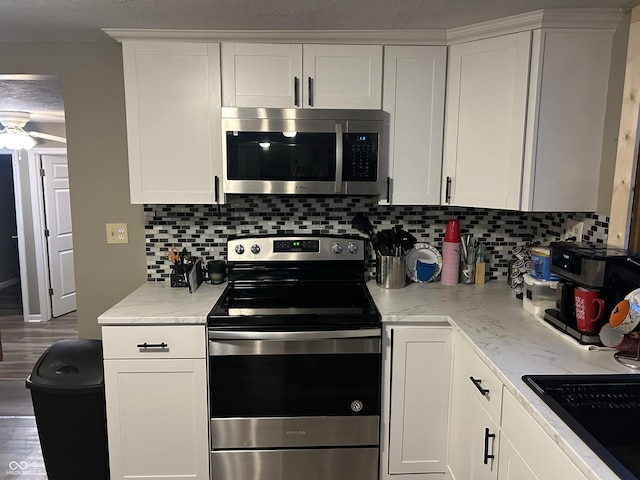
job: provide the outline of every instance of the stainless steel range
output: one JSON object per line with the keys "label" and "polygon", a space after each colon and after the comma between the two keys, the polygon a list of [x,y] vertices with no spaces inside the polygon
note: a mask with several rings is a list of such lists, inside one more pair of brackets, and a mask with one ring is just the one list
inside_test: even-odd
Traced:
{"label": "stainless steel range", "polygon": [[365,240],[360,237],[292,235],[235,238],[228,241],[229,285],[208,316],[212,477],[228,480],[343,480],[374,480],[378,478],[381,366],[381,339],[380,316],[365,286]]}

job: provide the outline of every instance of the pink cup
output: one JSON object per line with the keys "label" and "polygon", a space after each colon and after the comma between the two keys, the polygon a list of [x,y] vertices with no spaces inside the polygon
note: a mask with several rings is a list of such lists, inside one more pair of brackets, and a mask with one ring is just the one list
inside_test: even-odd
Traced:
{"label": "pink cup", "polygon": [[460,263],[459,242],[443,242],[442,253],[443,265],[441,273],[441,283],[445,285],[454,285],[459,283],[459,269]]}

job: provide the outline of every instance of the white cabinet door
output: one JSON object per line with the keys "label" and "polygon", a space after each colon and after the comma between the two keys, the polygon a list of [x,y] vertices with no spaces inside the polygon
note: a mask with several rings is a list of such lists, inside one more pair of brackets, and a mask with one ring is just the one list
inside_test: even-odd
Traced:
{"label": "white cabinet door", "polygon": [[168,480],[189,479],[209,480],[208,459],[209,455],[208,432],[206,359],[184,359],[104,360],[108,434],[111,480],[160,478]]}
{"label": "white cabinet door", "polygon": [[131,199],[131,203],[214,203],[216,176],[221,178],[222,164],[221,151],[219,44],[127,41],[123,43],[123,56]]}
{"label": "white cabinet door", "polygon": [[381,109],[382,83],[382,46],[354,45],[325,45],[230,43],[222,43],[222,89],[223,106],[279,108]]}
{"label": "white cabinet door", "polygon": [[450,477],[455,480],[496,480],[498,471],[498,458],[500,435],[499,429],[502,404],[502,385],[497,378],[480,359],[462,337],[456,334],[453,340],[453,366],[449,429],[449,442],[447,466]]}
{"label": "white cabinet door", "polygon": [[531,32],[523,32],[455,45],[450,48],[443,182],[443,204],[504,209],[519,209],[523,156],[531,41]]}
{"label": "white cabinet door", "polygon": [[389,329],[392,339],[392,345],[390,375],[390,407],[388,429],[383,435],[388,435],[388,462],[383,458],[382,465],[388,464],[388,475],[445,473],[447,426],[450,376],[451,334],[450,328],[397,326]]}
{"label": "white cabinet door", "polygon": [[442,200],[445,204],[530,211],[595,211],[597,205],[612,45],[612,29],[564,28],[557,26],[453,45],[450,49]]}
{"label": "white cabinet door", "polygon": [[440,194],[444,121],[445,78],[446,66],[446,47],[414,46],[395,46],[384,48],[384,75],[383,108],[389,115],[388,139],[385,143],[388,148],[390,187],[390,197],[383,202],[398,205],[436,205],[440,203]]}
{"label": "white cabinet door", "polygon": [[302,45],[297,44],[222,43],[222,93],[224,106],[245,107],[255,107],[292,108],[301,106],[302,94]]}
{"label": "white cabinet door", "polygon": [[505,435],[502,435],[500,446],[500,456],[498,473],[498,480],[538,480],[538,479]]}
{"label": "white cabinet door", "polygon": [[[585,476],[560,448],[554,440],[533,418],[511,393],[506,392],[504,396],[502,432],[509,441],[513,450],[510,454],[510,458],[503,459],[502,444],[501,446],[499,466],[500,474],[499,480],[515,479],[519,480],[533,478],[543,480],[552,479],[575,480],[585,480]],[[533,476],[525,476],[528,469]],[[517,476],[519,472],[524,472],[522,476]]]}
{"label": "white cabinet door", "polygon": [[382,93],[382,46],[378,45],[303,45],[303,68],[304,72],[303,91],[303,103],[304,107],[343,109],[380,109]]}

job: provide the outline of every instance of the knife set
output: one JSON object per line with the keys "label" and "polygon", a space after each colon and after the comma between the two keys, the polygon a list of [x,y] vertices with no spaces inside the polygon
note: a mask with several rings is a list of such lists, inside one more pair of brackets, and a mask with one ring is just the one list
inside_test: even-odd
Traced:
{"label": "knife set", "polygon": [[202,263],[198,257],[192,257],[184,247],[181,253],[175,246],[170,247],[165,255],[172,263],[171,267],[172,271],[170,275],[170,283],[171,287],[188,287],[190,293],[195,292],[203,280]]}

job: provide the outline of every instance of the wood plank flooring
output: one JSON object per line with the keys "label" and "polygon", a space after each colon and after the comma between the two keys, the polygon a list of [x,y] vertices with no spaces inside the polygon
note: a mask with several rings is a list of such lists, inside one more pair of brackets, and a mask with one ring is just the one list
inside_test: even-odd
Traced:
{"label": "wood plank flooring", "polygon": [[0,363],[0,480],[47,480],[46,472],[35,420],[30,392],[25,385],[25,381],[39,357],[49,346],[60,340],[78,338],[77,329],[77,317],[75,312],[46,322],[23,322],[19,287],[0,288],[0,336],[2,345],[3,359]]}

